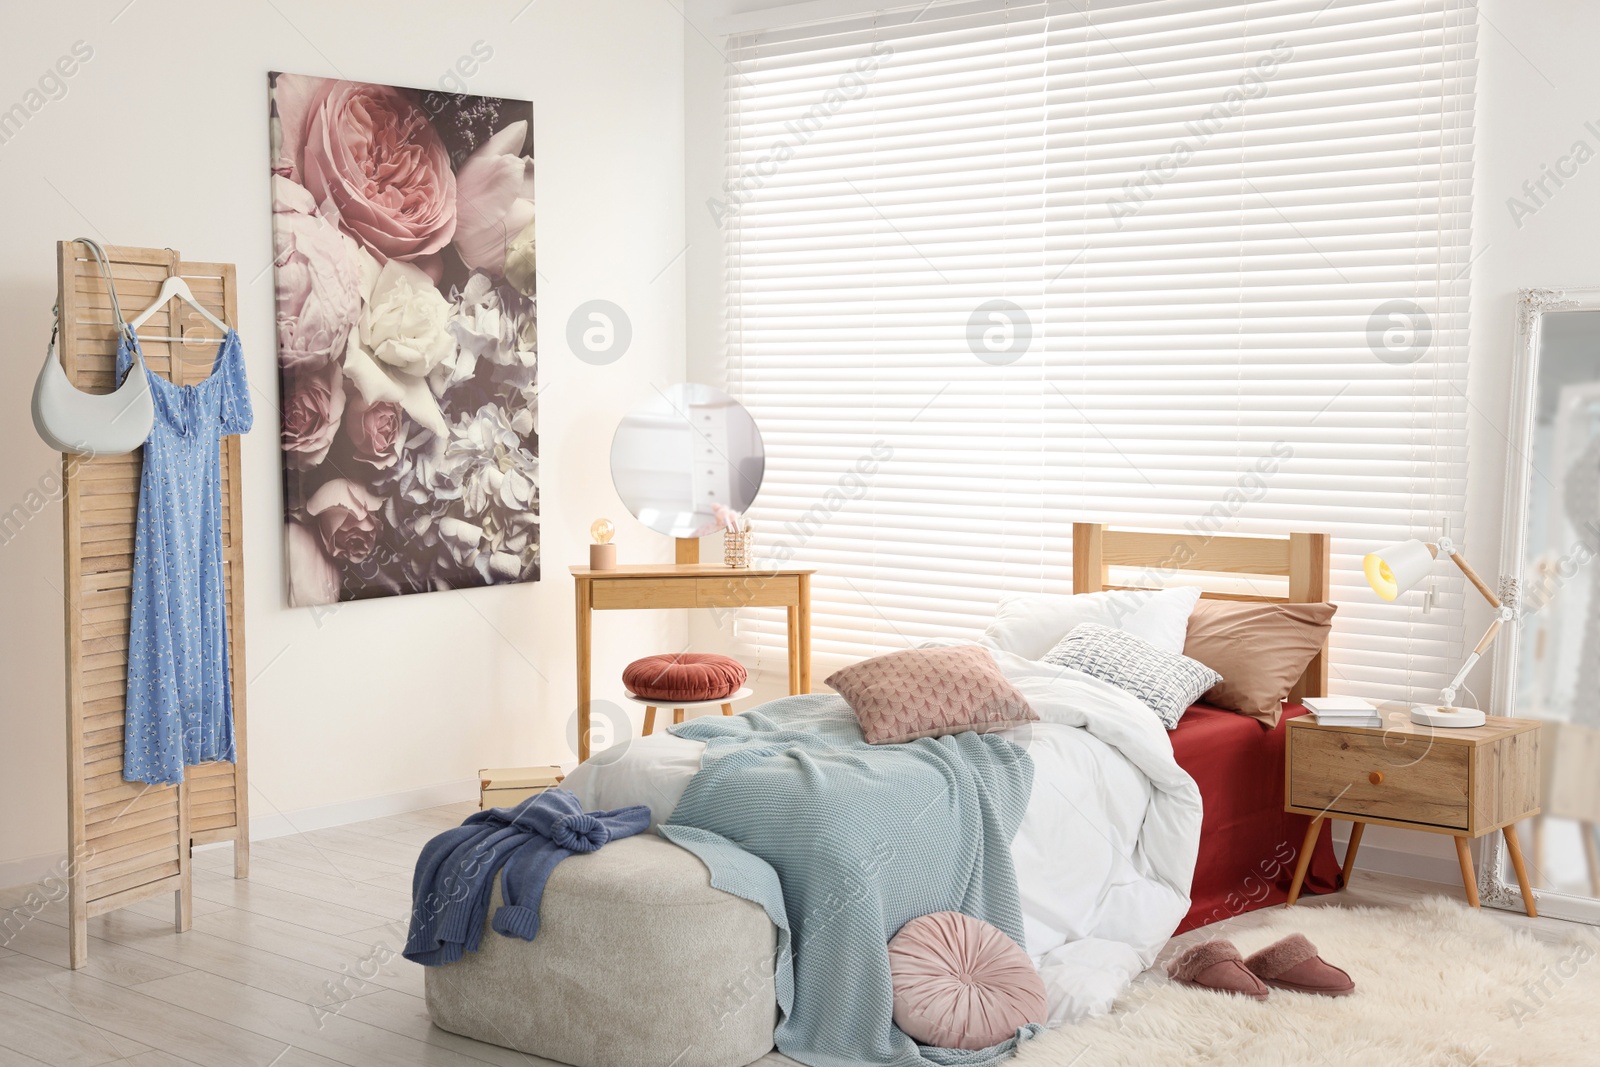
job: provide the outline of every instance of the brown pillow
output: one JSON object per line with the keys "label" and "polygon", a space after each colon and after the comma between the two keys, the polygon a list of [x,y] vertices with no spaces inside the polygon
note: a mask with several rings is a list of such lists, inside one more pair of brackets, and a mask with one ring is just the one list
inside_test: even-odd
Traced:
{"label": "brown pillow", "polygon": [[842,695],[856,714],[867,742],[874,744],[896,743],[968,731],[987,732],[1038,720],[1025,698],[1006,680],[987,650],[973,644],[955,647],[907,650],[883,655],[841,669],[826,679],[826,684]]}
{"label": "brown pillow", "polygon": [[1222,675],[1223,680],[1202,695],[1203,702],[1257,719],[1269,728],[1278,725],[1283,701],[1327,639],[1336,606],[1328,603],[1251,603],[1201,599],[1189,618],[1184,654]]}

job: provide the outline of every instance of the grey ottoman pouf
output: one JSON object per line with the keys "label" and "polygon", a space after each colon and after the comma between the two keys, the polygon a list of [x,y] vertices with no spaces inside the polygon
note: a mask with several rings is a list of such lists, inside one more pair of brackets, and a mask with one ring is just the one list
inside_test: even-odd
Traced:
{"label": "grey ottoman pouf", "polygon": [[[502,936],[486,927],[479,951],[445,967],[426,968],[426,1001],[434,1024],[453,1033],[581,1067],[743,1067],[770,1051],[777,1015],[772,970],[777,931],[760,906],[711,887],[707,869],[697,857],[651,832],[610,843],[595,853],[570,857],[557,865],[542,896],[539,933],[532,943]],[[502,903],[497,881],[489,916]]]}

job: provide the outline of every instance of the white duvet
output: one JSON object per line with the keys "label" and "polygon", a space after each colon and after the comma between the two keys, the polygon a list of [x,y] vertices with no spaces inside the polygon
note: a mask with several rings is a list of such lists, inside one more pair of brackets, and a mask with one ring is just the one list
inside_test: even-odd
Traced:
{"label": "white duvet", "polygon": [[[1106,1011],[1131,978],[1150,965],[1187,911],[1202,816],[1198,786],[1175,762],[1167,732],[1149,708],[1125,692],[1086,675],[993,650],[1001,670],[1029,701],[1041,722],[1004,734],[1027,749],[1036,767],[1030,804],[1012,847],[1023,912],[1026,945],[1048,989],[1052,1026]],[[704,743],[659,734],[611,747],[578,768],[564,783],[590,811],[643,803],[651,808],[653,823],[667,820],[699,765]]]}

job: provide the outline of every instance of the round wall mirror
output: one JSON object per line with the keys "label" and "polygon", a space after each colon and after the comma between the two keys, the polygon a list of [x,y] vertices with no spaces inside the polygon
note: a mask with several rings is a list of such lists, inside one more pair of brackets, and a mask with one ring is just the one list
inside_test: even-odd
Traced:
{"label": "round wall mirror", "polygon": [[675,538],[704,537],[722,528],[728,511],[740,516],[752,503],[762,483],[765,462],[763,441],[751,415],[740,403],[718,389],[697,384],[672,386],[620,421],[611,450],[612,481],[621,499],[633,515],[650,529]]}

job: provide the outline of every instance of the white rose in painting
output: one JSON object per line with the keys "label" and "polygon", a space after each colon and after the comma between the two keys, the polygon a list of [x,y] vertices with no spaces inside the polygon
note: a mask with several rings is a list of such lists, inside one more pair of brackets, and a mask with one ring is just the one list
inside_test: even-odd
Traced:
{"label": "white rose in painting", "polygon": [[470,268],[499,276],[506,270],[508,251],[513,241],[533,225],[534,215],[534,159],[520,154],[530,123],[519,119],[493,135],[462,164],[457,175],[457,223],[453,242],[462,261]]}
{"label": "white rose in painting", "polygon": [[[448,391],[478,375],[480,359],[497,369],[491,375],[495,396],[482,397],[480,403],[533,386],[537,362],[535,302],[506,287],[497,287],[485,273],[475,271],[460,290],[451,292],[454,299],[450,328],[457,345],[455,353],[437,366],[428,379],[436,395],[443,399]],[[517,428],[524,436],[531,431],[531,423]],[[476,410],[468,403],[465,410]],[[463,410],[458,402],[455,411]]]}
{"label": "white rose in painting", "polygon": [[539,458],[527,449],[501,408],[486,404],[473,415],[460,415],[447,434],[408,444],[394,483],[397,490],[387,506],[388,521],[404,535],[409,565],[421,575],[471,572],[479,583],[525,580],[538,572]]}
{"label": "white rose in painting", "polygon": [[366,299],[357,330],[351,331],[344,370],[367,404],[397,402],[416,422],[438,434],[447,433],[447,424],[427,383],[428,373],[454,354],[456,342],[449,328],[452,307],[422,270],[406,262],[391,260],[381,267],[363,251],[362,260]]}
{"label": "white rose in painting", "polygon": [[286,552],[290,607],[300,607],[333,604],[338,600],[340,585],[339,571],[333,560],[325,552],[321,540],[316,532],[301,523],[291,520],[285,524]]}
{"label": "white rose in painting", "polygon": [[526,296],[534,297],[537,287],[537,270],[535,224],[531,220],[524,229],[512,242],[507,251],[503,274],[507,283]]}

